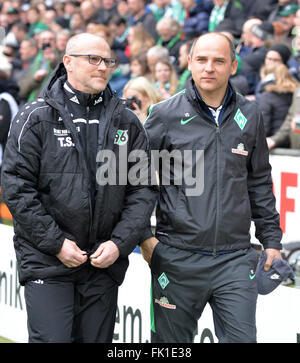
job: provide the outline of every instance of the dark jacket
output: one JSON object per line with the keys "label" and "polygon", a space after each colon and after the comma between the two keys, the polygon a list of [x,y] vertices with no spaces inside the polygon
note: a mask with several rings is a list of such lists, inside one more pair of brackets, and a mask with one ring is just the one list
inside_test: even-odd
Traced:
{"label": "dark jacket", "polygon": [[255,17],[257,17],[264,21],[267,20],[273,10],[277,7],[278,1],[279,0],[263,0],[265,1],[257,0],[253,0],[250,2],[250,8],[248,12],[248,18]]}
{"label": "dark jacket", "polygon": [[[275,208],[275,200],[272,189],[271,168],[269,162],[269,153],[265,138],[263,121],[256,105],[233,91],[223,108],[222,123],[217,127],[205,103],[198,100],[191,80],[187,88],[169,99],[155,105],[145,123],[145,128],[148,134],[152,150],[166,150],[170,153],[179,150],[182,154],[188,150],[193,151],[193,159],[187,157],[183,172],[189,175],[189,162],[198,184],[198,195],[190,195],[192,183],[186,183],[186,179],[180,180],[171,167],[171,185],[163,182],[161,168],[160,173],[161,186],[159,204],[157,210],[157,223],[156,236],[161,242],[186,250],[215,252],[247,248],[250,246],[250,221],[254,220],[256,227],[256,236],[265,248],[281,248],[282,233],[279,224],[279,216]],[[201,163],[201,153],[198,153],[200,163],[196,164],[197,154],[199,150],[204,150],[204,158]]]}
{"label": "dark jacket", "polygon": [[[214,4],[210,1],[204,0],[200,0],[196,6],[186,11],[187,15],[184,24],[184,29],[185,38],[190,39],[193,37],[200,35],[208,31],[208,27],[210,14]],[[189,33],[191,35],[189,38]]]}
{"label": "dark jacket", "polygon": [[259,82],[260,75],[259,72],[264,63],[266,54],[268,51],[267,47],[262,46],[260,47],[251,49],[251,51],[241,58],[241,65],[242,63],[241,69],[239,73],[247,78],[249,90],[249,94],[254,94],[256,88]]}
{"label": "dark jacket", "polygon": [[[258,99],[259,110],[260,110],[263,116],[264,123],[265,129],[265,133],[267,137],[272,136],[278,131],[284,121],[287,114],[293,98],[294,89],[290,88],[284,88],[278,85],[274,84],[269,84],[265,86]],[[267,88],[271,86],[271,89]]]}
{"label": "dark jacket", "polygon": [[[77,128],[65,106],[63,86],[66,79],[65,70],[62,64],[51,79],[47,87],[38,99],[24,106],[16,116],[8,139],[2,171],[3,198],[13,216],[15,236],[14,241],[21,283],[39,278],[70,274],[82,266],[71,269],[62,264],[56,256],[60,249],[65,238],[75,241],[80,248],[88,252],[94,252],[100,243],[111,239],[116,243],[120,251],[120,258],[107,270],[117,282],[121,283],[128,265],[128,256],[139,242],[141,231],[146,226],[152,211],[156,192],[147,186],[132,186],[127,183],[127,177],[123,185],[118,183],[120,170],[118,169],[116,180],[117,185],[98,185],[94,208],[92,208],[92,195],[90,175],[86,156],[81,145]],[[127,144],[127,153],[134,149],[148,150],[148,142],[143,127],[134,113],[126,108],[112,93],[108,86],[103,94],[103,108],[99,122],[107,127],[99,127],[98,152],[105,150],[114,151],[117,166],[120,154]],[[123,143],[116,142],[116,136],[123,131]],[[124,158],[123,167],[133,166]],[[98,157],[97,170],[102,166]]]}
{"label": "dark jacket", "polygon": [[291,124],[292,120],[296,115],[300,114],[300,86],[294,91],[292,102],[286,117],[279,130],[270,138],[276,143],[276,147],[282,147],[289,143],[292,149],[300,149],[300,134],[295,132],[291,128]]}
{"label": "dark jacket", "polygon": [[146,30],[153,38],[156,42],[158,39],[158,34],[156,30],[156,24],[157,22],[155,16],[152,12],[149,7],[145,6],[145,13],[142,15],[137,19],[135,19],[131,16],[129,19],[129,25],[132,26],[139,24],[142,24],[143,26]]}
{"label": "dark jacket", "polygon": [[231,31],[234,36],[238,38],[241,36],[243,24],[248,17],[251,2],[248,0],[238,0],[240,1],[233,0],[229,0],[224,16],[224,18],[215,29],[217,31]]}

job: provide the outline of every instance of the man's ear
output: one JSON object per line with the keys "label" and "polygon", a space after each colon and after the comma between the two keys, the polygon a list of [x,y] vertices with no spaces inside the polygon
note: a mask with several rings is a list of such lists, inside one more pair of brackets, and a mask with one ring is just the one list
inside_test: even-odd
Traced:
{"label": "man's ear", "polygon": [[64,55],[63,58],[63,63],[67,71],[71,71],[72,70],[72,66],[71,57],[68,55]]}
{"label": "man's ear", "polygon": [[189,54],[187,58],[188,64],[188,70],[191,71],[191,57]]}
{"label": "man's ear", "polygon": [[232,67],[231,74],[232,76],[236,74],[238,66],[238,61],[236,58],[232,63]]}

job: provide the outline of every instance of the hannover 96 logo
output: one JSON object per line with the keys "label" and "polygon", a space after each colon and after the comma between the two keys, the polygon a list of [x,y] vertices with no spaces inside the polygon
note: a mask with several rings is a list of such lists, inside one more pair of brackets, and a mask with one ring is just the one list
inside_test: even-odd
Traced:
{"label": "hannover 96 logo", "polygon": [[128,130],[122,130],[118,129],[114,140],[114,144],[117,144],[121,146],[127,143],[128,139]]}

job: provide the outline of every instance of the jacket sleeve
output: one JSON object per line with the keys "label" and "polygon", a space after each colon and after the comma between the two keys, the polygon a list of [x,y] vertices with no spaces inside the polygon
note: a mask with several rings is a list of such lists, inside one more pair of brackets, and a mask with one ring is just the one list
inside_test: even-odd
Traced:
{"label": "jacket sleeve", "polygon": [[42,154],[42,138],[39,130],[41,126],[40,122],[36,122],[30,118],[30,114],[21,109],[13,121],[6,147],[4,157],[2,168],[2,185],[3,199],[12,214],[14,223],[15,234],[42,252],[51,255],[55,255],[60,251],[64,238],[63,234],[51,216],[47,213],[40,200],[39,195],[39,179],[40,157]]}
{"label": "jacket sleeve", "polygon": [[8,131],[9,131],[11,116],[12,118],[11,111],[9,105],[7,101],[3,99],[0,99],[0,143],[5,144],[7,139]]}
{"label": "jacket sleeve", "polygon": [[[158,190],[157,187],[151,178],[151,159],[148,139],[142,125],[139,125],[138,135],[135,137],[133,142],[129,151],[138,150],[145,159],[143,160],[133,161],[128,163],[128,172],[137,165],[137,162],[141,163],[148,168],[145,179],[139,184],[135,185],[129,181],[126,187],[126,192],[124,205],[122,211],[120,220],[117,224],[112,233],[111,238],[117,245],[120,251],[121,258],[129,255],[136,246],[142,240],[144,231],[148,226],[152,212],[153,212]],[[140,122],[134,114],[135,121],[139,123]]]}
{"label": "jacket sleeve", "polygon": [[[164,148],[166,148],[165,142],[167,133],[167,128],[165,122],[158,115],[162,113],[157,112],[157,107],[151,106],[148,117],[145,123],[145,129],[147,133],[149,140],[150,148],[151,152],[159,151]],[[142,242],[151,237],[153,237],[153,235],[150,220],[147,227],[144,231],[141,241]],[[155,172],[158,173],[158,169],[155,169]],[[153,164],[154,168],[156,166]]]}
{"label": "jacket sleeve", "polygon": [[256,136],[256,141],[252,153],[250,163],[248,167],[248,190],[252,214],[252,219],[255,224],[256,230],[255,234],[257,239],[261,242],[264,248],[270,248],[281,249],[282,247],[281,243],[282,233],[280,226],[280,218],[275,206],[275,197],[273,193],[273,186],[271,174],[271,166],[269,162],[269,153],[266,141],[263,122],[261,115],[259,115]]}

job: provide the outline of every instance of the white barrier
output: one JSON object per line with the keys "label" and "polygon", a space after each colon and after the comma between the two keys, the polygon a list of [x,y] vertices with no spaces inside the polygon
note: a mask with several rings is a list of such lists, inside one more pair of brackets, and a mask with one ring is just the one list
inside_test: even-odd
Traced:
{"label": "white barrier", "polygon": [[281,155],[270,155],[270,162],[272,166],[272,173],[274,188],[274,193],[276,197],[276,205],[277,209],[280,213],[281,227],[284,233],[282,242],[287,242],[295,240],[300,241],[299,221],[300,219],[300,153],[299,156]]}
{"label": "white barrier", "polygon": [[[124,282],[120,288],[116,324],[114,334],[114,342],[150,342],[150,270],[139,253],[132,253],[130,257],[130,265]],[[0,251],[0,335],[17,342],[27,342],[27,322],[23,288],[19,285],[17,277],[15,255],[12,242],[13,228],[0,224],[0,234],[1,238]],[[300,342],[300,289],[281,286],[267,296],[259,296],[257,308],[257,320],[258,342]],[[274,190],[277,200],[277,207],[281,214],[281,225],[284,231],[283,243],[293,240],[300,240],[299,230],[300,210],[300,157],[271,155],[271,162],[273,169]],[[194,342],[216,342],[217,340],[214,334],[211,309],[207,305],[198,324],[198,332]]]}

